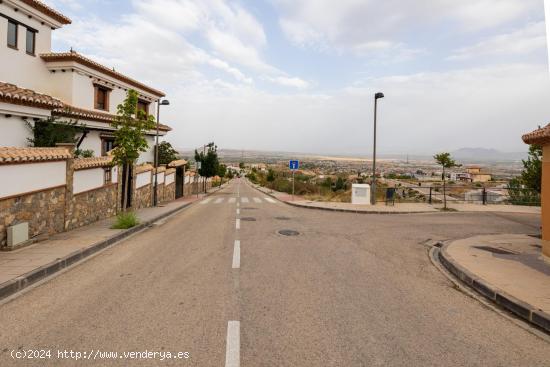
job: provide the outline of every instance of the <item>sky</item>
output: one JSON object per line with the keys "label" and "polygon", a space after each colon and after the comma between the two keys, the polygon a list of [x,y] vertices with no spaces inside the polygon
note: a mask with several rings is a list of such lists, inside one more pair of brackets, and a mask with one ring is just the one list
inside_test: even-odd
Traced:
{"label": "sky", "polygon": [[385,98],[379,101],[378,122],[378,152],[390,154],[430,154],[467,147],[492,148],[507,152],[526,151],[520,136],[550,122],[550,84],[543,0],[337,0],[48,0],[48,4],[71,18],[74,23],[53,32],[54,51],[65,51],[71,48],[105,65],[165,92],[171,104],[161,110],[160,121],[173,127],[167,138],[176,148],[195,148],[213,140],[221,148],[331,154],[368,155],[372,153],[374,93],[383,91]]}

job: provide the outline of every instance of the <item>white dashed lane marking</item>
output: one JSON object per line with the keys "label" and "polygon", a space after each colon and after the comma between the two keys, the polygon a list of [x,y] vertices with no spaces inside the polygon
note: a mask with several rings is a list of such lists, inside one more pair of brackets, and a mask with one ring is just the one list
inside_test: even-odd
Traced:
{"label": "white dashed lane marking", "polygon": [[204,205],[205,204],[209,203],[212,199],[213,198],[208,198],[204,200],[200,203]]}
{"label": "white dashed lane marking", "polygon": [[240,321],[229,321],[228,323],[226,343],[226,358],[225,367],[240,367]]}
{"label": "white dashed lane marking", "polygon": [[242,203],[249,203],[249,199],[246,197],[242,197],[241,200]]}
{"label": "white dashed lane marking", "polygon": [[261,204],[262,202],[263,201],[259,198],[255,197],[253,199],[255,203]]}

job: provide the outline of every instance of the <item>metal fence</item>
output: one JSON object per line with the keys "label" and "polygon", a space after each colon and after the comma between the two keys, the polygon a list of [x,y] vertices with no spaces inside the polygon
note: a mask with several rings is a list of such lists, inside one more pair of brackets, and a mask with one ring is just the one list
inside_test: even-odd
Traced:
{"label": "metal fence", "polygon": [[[446,187],[446,197],[448,205],[453,203],[460,204],[468,203],[485,205],[490,204],[512,205],[541,206],[541,195],[536,191],[524,188],[461,186],[451,185]],[[378,201],[383,201],[387,203],[404,202],[423,202],[431,204],[442,203],[444,199],[443,186],[414,186],[410,185],[405,187],[384,188],[377,192]]]}

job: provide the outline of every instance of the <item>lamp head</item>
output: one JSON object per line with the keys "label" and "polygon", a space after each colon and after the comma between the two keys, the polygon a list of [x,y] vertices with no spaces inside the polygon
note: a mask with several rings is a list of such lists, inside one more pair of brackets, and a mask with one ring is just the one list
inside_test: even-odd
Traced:
{"label": "lamp head", "polygon": [[161,100],[160,103],[160,105],[170,105],[170,102],[169,101],[165,99],[166,100]]}
{"label": "lamp head", "polygon": [[375,99],[380,99],[385,97],[383,93],[379,92],[375,94]]}

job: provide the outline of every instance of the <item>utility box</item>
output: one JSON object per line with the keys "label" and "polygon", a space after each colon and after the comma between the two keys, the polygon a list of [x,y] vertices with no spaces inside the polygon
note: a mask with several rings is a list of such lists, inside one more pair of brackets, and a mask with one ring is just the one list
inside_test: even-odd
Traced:
{"label": "utility box", "polygon": [[27,222],[26,222],[11,226],[7,228],[7,245],[8,249],[13,249],[24,246],[29,244],[29,226]]}
{"label": "utility box", "polygon": [[371,205],[371,188],[369,184],[353,184],[352,187],[352,204],[363,205]]}

